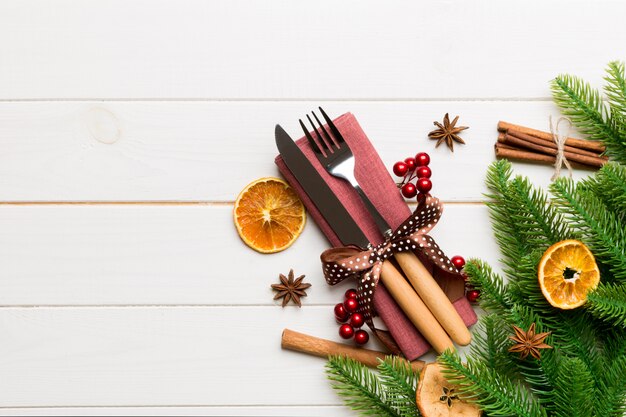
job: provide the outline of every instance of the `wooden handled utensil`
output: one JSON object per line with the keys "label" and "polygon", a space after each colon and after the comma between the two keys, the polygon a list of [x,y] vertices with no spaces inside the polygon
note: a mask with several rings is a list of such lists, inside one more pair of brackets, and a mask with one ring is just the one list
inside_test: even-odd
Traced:
{"label": "wooden handled utensil", "polygon": [[[352,151],[335,125],[322,108],[319,108],[333,135],[328,132],[314,112],[311,113],[318,124],[317,128],[308,114],[307,118],[313,128],[317,141],[313,137],[301,119],[300,124],[316,156],[320,162],[331,175],[348,181],[357,192],[383,235],[388,236],[392,229],[361,188],[354,175],[355,159]],[[428,271],[414,253],[397,253],[395,257],[415,290],[436,319],[440,326],[446,331],[453,341],[461,345],[467,345],[471,340],[471,335],[455,308]],[[401,293],[392,291],[392,296],[401,306],[407,316],[417,317],[422,311],[412,303],[400,303],[396,297]],[[386,287],[390,283],[398,288],[402,288],[402,283],[393,281],[404,280],[400,274],[392,274],[385,281]],[[441,341],[427,339],[433,345]]]}

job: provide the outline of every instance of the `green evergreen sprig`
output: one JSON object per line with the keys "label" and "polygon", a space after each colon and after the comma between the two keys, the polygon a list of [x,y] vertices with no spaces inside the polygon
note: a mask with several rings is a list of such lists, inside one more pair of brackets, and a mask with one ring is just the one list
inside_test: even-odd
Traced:
{"label": "green evergreen sprig", "polygon": [[587,135],[592,140],[602,141],[607,146],[607,153],[617,161],[621,163],[626,163],[626,83],[624,75],[624,63],[615,61],[610,63],[607,68],[606,85],[604,89],[607,99],[605,103],[600,92],[588,83],[577,77],[570,75],[559,75],[552,81],[551,86],[554,101],[560,107],[563,114],[569,117],[580,132]]}
{"label": "green evergreen sprig", "polygon": [[415,417],[420,415],[415,402],[417,383],[419,379],[419,374],[413,371],[406,361],[398,358],[389,356],[383,360],[379,360],[378,373],[375,373],[359,362],[343,356],[334,356],[329,358],[326,367],[326,374],[332,386],[343,399],[346,405],[363,416],[404,417]]}
{"label": "green evergreen sprig", "polygon": [[[445,353],[439,358],[448,370],[449,380],[460,384],[462,397],[477,404],[491,416],[622,416],[626,408],[626,264],[626,169],[621,165],[613,163],[605,165],[597,174],[579,183],[564,179],[557,180],[550,188],[550,194],[537,190],[524,178],[513,176],[510,163],[499,160],[489,168],[487,179],[490,200],[488,205],[496,238],[501,248],[504,277],[495,273],[486,263],[473,259],[468,262],[465,269],[471,284],[482,290],[480,304],[489,314],[481,319],[466,363],[456,354]],[[580,239],[592,249],[601,271],[601,285],[589,294],[586,306],[573,310],[562,310],[552,307],[544,298],[537,281],[537,266],[545,249],[558,241],[571,238]],[[546,341],[553,349],[543,350],[540,361],[529,357],[522,360],[508,352],[513,325],[527,329],[534,322],[538,332],[552,332]]]}
{"label": "green evergreen sprig", "polygon": [[605,284],[601,284],[597,289],[588,296],[586,307],[593,315],[602,320],[609,321],[612,325],[626,327],[626,284],[619,285]]}

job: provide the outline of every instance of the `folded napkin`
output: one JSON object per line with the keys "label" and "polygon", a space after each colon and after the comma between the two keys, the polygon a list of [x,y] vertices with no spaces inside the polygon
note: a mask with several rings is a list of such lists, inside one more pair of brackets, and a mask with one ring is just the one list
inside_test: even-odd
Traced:
{"label": "folded napkin", "polygon": [[[333,121],[350,147],[355,157],[355,176],[364,191],[391,227],[395,229],[410,215],[411,211],[397,189],[396,185],[379,156],[355,118],[351,113],[346,113]],[[428,351],[430,346],[405,315],[381,283],[379,283],[374,298],[374,307],[405,357],[410,360],[414,360]],[[318,161],[306,138],[296,140],[297,144],[370,241],[375,245],[383,241],[383,237],[357,193],[347,181],[331,176]],[[421,258],[424,265],[428,267],[436,280],[450,299],[467,326],[476,323],[477,317],[464,295],[464,281],[457,275],[446,272],[434,267],[427,259]],[[340,240],[295,178],[279,155],[275,161],[281,173],[300,197],[312,217],[333,246],[342,246]]]}

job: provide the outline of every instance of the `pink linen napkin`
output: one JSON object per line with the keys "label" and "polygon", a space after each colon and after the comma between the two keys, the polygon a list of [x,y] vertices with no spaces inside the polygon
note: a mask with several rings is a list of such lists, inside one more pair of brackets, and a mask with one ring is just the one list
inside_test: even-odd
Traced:
{"label": "pink linen napkin", "polygon": [[[379,156],[355,118],[351,113],[346,113],[333,121],[350,147],[355,157],[355,176],[364,191],[391,227],[395,229],[409,216],[411,212]],[[414,360],[428,351],[431,347],[413,325],[383,286],[379,284],[374,299],[374,306],[405,357],[410,360]],[[324,169],[317,159],[306,138],[302,137],[295,142],[342,203],[369,240],[375,245],[383,241],[383,237],[356,192],[348,182],[332,176]],[[421,259],[426,266],[430,266],[435,278],[451,300],[467,326],[476,323],[477,317],[464,295],[464,282],[456,275],[446,273],[438,269],[433,269],[428,259]],[[301,198],[310,215],[334,247],[343,245],[340,240],[289,170],[279,154],[275,161],[281,173]]]}

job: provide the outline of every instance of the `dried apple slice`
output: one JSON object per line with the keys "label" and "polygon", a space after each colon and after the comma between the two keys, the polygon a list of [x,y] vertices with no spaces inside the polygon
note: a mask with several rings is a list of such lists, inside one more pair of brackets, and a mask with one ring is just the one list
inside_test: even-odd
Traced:
{"label": "dried apple slice", "polygon": [[441,370],[441,366],[437,363],[430,363],[423,368],[417,390],[416,400],[420,413],[425,417],[477,417],[482,414],[481,410],[475,405],[464,401],[459,398],[456,392],[454,385],[448,383]]}

